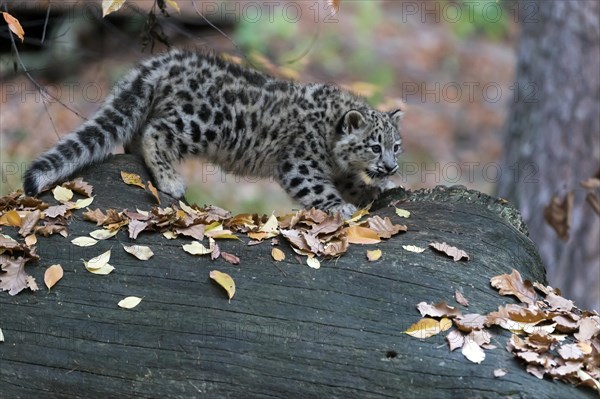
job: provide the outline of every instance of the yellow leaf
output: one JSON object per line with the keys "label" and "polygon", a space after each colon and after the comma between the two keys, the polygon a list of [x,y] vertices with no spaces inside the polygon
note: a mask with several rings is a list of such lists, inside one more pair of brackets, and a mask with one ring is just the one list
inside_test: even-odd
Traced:
{"label": "yellow leaf", "polygon": [[10,14],[7,12],[2,12],[4,19],[7,23],[11,31],[20,38],[23,43],[24,40],[24,31],[19,21]]}
{"label": "yellow leaf", "polygon": [[37,238],[35,234],[31,234],[26,237],[25,238],[25,244],[30,247],[36,244],[37,242]]}
{"label": "yellow leaf", "polygon": [[377,250],[368,250],[367,253],[367,259],[370,261],[377,261],[382,255],[382,251],[379,249],[375,249]]}
{"label": "yellow leaf", "polygon": [[71,200],[73,196],[73,191],[69,189],[65,188],[61,186],[56,186],[52,191],[55,199],[59,202],[63,203],[67,202]]}
{"label": "yellow leaf", "polygon": [[98,241],[93,238],[82,236],[71,240],[71,243],[77,246],[84,247],[92,246],[96,244]]}
{"label": "yellow leaf", "polygon": [[118,233],[119,229],[112,231],[104,229],[98,229],[100,230],[95,230],[89,233],[91,237],[92,237],[98,240],[104,240],[110,238],[114,236]]}
{"label": "yellow leaf", "polygon": [[107,263],[103,266],[97,269],[91,269],[86,266],[86,269],[90,272],[94,274],[101,275],[107,275],[116,269],[113,266]]}
{"label": "yellow leaf", "polygon": [[165,231],[164,233],[163,231],[163,236],[168,239],[171,240],[177,238],[177,234],[171,231]]}
{"label": "yellow leaf", "polygon": [[347,223],[354,223],[358,221],[364,216],[368,214],[369,214],[369,207],[361,209],[360,209],[355,212],[351,217],[350,219],[345,221]]}
{"label": "yellow leaf", "polygon": [[409,252],[420,253],[424,252],[427,249],[416,246],[412,245],[402,245],[402,248]]}
{"label": "yellow leaf", "polygon": [[261,232],[278,235],[278,221],[274,214],[272,214],[265,224],[258,230]]}
{"label": "yellow leaf", "polygon": [[95,197],[91,197],[84,199],[80,199],[76,201],[73,207],[75,209],[82,209],[87,207],[93,202],[94,198]]}
{"label": "yellow leaf", "polygon": [[285,258],[285,253],[281,250],[277,248],[272,248],[272,252],[271,254],[274,260],[277,261],[283,261]]}
{"label": "yellow leaf", "polygon": [[349,243],[356,244],[375,244],[380,242],[379,235],[372,229],[355,225],[347,228],[347,238]]}
{"label": "yellow leaf", "polygon": [[441,332],[442,331],[446,331],[452,327],[452,322],[449,318],[443,317],[440,321],[439,323]]}
{"label": "yellow leaf", "polygon": [[49,289],[53,287],[63,276],[63,270],[60,264],[56,264],[47,268],[44,275],[44,280],[45,284]]}
{"label": "yellow leaf", "polygon": [[131,254],[140,260],[147,260],[151,258],[154,254],[152,250],[147,246],[137,245],[134,245],[130,246],[123,246],[124,250],[129,253]]}
{"label": "yellow leaf", "polygon": [[158,205],[162,204],[161,203],[160,197],[159,197],[157,189],[153,186],[152,182],[148,181],[147,183],[147,187],[149,191],[150,191],[157,201]]}
{"label": "yellow leaf", "polygon": [[194,255],[204,255],[209,254],[213,251],[211,250],[213,249],[207,248],[201,243],[197,241],[193,241],[192,243],[183,245],[183,249],[188,253]]}
{"label": "yellow leaf", "polygon": [[217,270],[214,270],[209,273],[210,278],[216,282],[227,291],[228,296],[230,301],[233,297],[236,289],[234,280],[228,274],[221,272]]}
{"label": "yellow leaf", "polygon": [[93,258],[88,261],[84,261],[84,264],[86,268],[91,269],[98,269],[102,267],[107,264],[110,259],[111,254],[111,250],[109,250]]}
{"label": "yellow leaf", "polygon": [[395,208],[395,210],[396,214],[400,217],[406,218],[410,217],[411,213],[408,211],[403,209],[397,208]]}
{"label": "yellow leaf", "polygon": [[404,333],[412,336],[417,338],[424,339],[439,334],[441,330],[439,321],[429,318],[423,318],[416,323],[410,326]]}
{"label": "yellow leaf", "polygon": [[14,210],[10,210],[2,215],[0,218],[0,225],[4,225],[8,226],[19,227],[21,226],[21,218],[18,212]]}
{"label": "yellow leaf", "polygon": [[138,174],[125,172],[121,171],[120,174],[123,181],[124,182],[129,185],[133,185],[145,189],[145,186],[141,178]]}
{"label": "yellow leaf", "polygon": [[310,256],[307,259],[307,265],[312,268],[315,269],[319,269],[320,267],[320,263],[318,259],[314,257]]}
{"label": "yellow leaf", "polygon": [[178,13],[181,13],[181,11],[177,3],[173,0],[166,0],[166,2],[174,8],[175,8]]}
{"label": "yellow leaf", "polygon": [[216,229],[209,231],[205,231],[205,235],[212,238],[217,239],[238,239],[239,241],[239,237],[235,236],[230,230],[217,230]]}
{"label": "yellow leaf", "polygon": [[142,298],[137,297],[133,296],[129,296],[118,302],[118,306],[122,308],[128,309],[132,309],[136,307],[142,300]]}

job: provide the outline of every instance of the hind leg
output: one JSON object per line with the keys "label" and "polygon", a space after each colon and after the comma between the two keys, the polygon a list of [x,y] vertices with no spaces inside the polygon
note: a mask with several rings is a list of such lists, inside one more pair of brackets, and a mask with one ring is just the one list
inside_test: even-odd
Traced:
{"label": "hind leg", "polygon": [[143,156],[145,163],[150,170],[157,184],[159,190],[166,193],[175,198],[183,198],[185,191],[185,185],[182,178],[176,170],[175,165],[180,160],[178,150],[173,144],[168,142],[167,136],[171,132],[163,132],[151,124],[146,128],[138,145],[142,145],[140,149],[135,149],[129,148],[131,152],[139,153]]}

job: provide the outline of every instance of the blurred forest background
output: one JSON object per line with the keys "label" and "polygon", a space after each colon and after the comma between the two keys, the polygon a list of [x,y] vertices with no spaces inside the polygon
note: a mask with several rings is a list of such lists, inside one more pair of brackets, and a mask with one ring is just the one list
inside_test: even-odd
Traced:
{"label": "blurred forest background", "polygon": [[[25,42],[16,42],[18,58],[5,23],[0,19],[0,98],[0,162],[2,166],[0,196],[20,188],[22,174],[31,160],[95,112],[116,81],[137,61],[168,48],[160,39],[167,38],[170,46],[213,51],[252,65],[274,75],[303,82],[332,82],[365,96],[375,106],[383,110],[406,109],[402,130],[405,151],[396,183],[410,189],[459,184],[493,195],[500,193],[524,212],[535,242],[552,246],[543,257],[549,268],[549,284],[560,287],[581,306],[600,309],[600,253],[598,216],[587,210],[577,213],[579,220],[593,220],[567,242],[558,239],[555,230],[544,221],[544,209],[553,194],[562,197],[574,190],[582,203],[586,191],[578,183],[600,170],[599,125],[597,116],[584,133],[590,140],[569,139],[579,133],[566,131],[552,138],[550,148],[568,150],[570,141],[583,142],[583,152],[572,157],[590,161],[574,176],[555,175],[556,184],[548,185],[542,180],[554,172],[541,173],[538,160],[534,156],[521,163],[514,146],[521,148],[529,144],[510,138],[523,129],[533,134],[531,140],[544,141],[544,130],[527,123],[512,129],[509,123],[516,109],[533,109],[552,96],[568,107],[573,99],[562,99],[560,84],[552,91],[543,91],[536,80],[523,78],[548,56],[548,51],[534,58],[529,68],[517,58],[536,51],[535,28],[544,20],[572,15],[570,29],[583,29],[563,40],[564,47],[584,36],[591,41],[562,62],[579,63],[578,55],[589,57],[587,72],[600,70],[598,55],[598,9],[593,1],[534,1],[460,0],[398,1],[341,0],[338,13],[333,16],[326,0],[278,1],[202,1],[176,0],[179,11],[167,2],[165,16],[153,0],[128,0],[120,10],[103,19],[100,1],[51,1],[1,2],[1,8],[19,19],[25,31]],[[200,204],[213,203],[235,212],[285,212],[296,206],[276,183],[229,176],[201,160],[189,160],[181,167],[188,185],[187,199]],[[538,32],[552,45],[565,28],[556,21]],[[585,111],[600,110],[598,79],[586,78],[587,90],[596,91]],[[543,187],[552,187],[535,206],[524,205],[521,191],[533,198]],[[61,103],[40,93],[23,71],[23,67]],[[584,3],[583,7],[573,11],[554,4]],[[566,257],[557,263],[561,253],[586,253],[583,258]],[[520,38],[526,31],[532,42]],[[517,64],[523,67],[519,78]],[[562,54],[549,52],[553,58]]]}

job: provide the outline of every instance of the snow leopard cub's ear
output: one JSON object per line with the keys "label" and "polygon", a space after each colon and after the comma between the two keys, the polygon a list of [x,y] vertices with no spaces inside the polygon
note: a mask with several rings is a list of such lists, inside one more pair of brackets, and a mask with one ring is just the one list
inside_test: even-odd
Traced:
{"label": "snow leopard cub's ear", "polygon": [[354,110],[349,110],[342,118],[338,126],[338,132],[341,134],[354,134],[362,131],[366,128],[368,124],[364,115],[360,111]]}
{"label": "snow leopard cub's ear", "polygon": [[404,113],[402,110],[398,109],[390,112],[389,113],[390,117],[395,125],[397,126],[402,119],[404,115]]}

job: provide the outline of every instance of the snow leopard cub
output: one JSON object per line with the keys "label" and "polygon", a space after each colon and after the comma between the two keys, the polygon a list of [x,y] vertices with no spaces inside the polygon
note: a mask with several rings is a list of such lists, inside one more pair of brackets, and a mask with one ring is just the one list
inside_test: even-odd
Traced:
{"label": "snow leopard cub", "polygon": [[281,80],[204,53],[175,50],[144,61],[121,80],[98,113],[33,162],[24,177],[24,189],[27,195],[34,195],[72,174],[81,167],[105,159],[116,145],[124,144],[127,152],[141,155],[153,175],[160,190],[178,199],[184,195],[185,186],[175,167],[176,163],[188,155],[198,155],[235,174],[275,178],[289,195],[305,207],[315,207],[349,216],[360,206],[370,203],[384,190],[393,186],[387,179],[399,169],[396,159],[402,148],[398,125],[402,112],[396,111],[388,113],[376,111],[360,99],[332,85],[320,84],[302,84]]}

